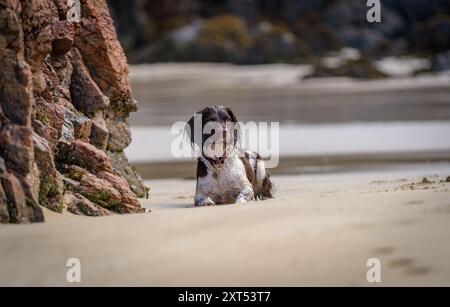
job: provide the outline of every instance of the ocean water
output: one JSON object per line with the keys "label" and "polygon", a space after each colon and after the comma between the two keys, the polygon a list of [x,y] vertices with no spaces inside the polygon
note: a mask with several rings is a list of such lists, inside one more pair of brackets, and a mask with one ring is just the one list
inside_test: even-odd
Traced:
{"label": "ocean water", "polygon": [[[425,152],[450,151],[450,121],[400,121],[398,122],[361,122],[318,124],[306,124],[284,125],[279,126],[278,148],[274,147],[272,153],[277,154],[281,157],[292,157],[332,155],[345,155]],[[175,156],[172,151],[172,147],[179,143],[180,134],[171,134],[171,126],[135,126],[131,128],[133,141],[129,147],[125,150],[130,162],[149,162],[183,160],[190,159],[189,157],[181,158]],[[270,139],[267,132],[262,131],[262,138]],[[257,147],[251,147],[246,149],[261,151],[265,150]],[[190,150],[190,145],[186,142],[182,145]],[[255,130],[251,135],[257,135]]]}

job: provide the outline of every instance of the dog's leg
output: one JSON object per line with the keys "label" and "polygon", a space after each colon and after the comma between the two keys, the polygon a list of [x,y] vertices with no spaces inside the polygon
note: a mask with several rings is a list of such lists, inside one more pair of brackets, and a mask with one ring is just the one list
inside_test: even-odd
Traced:
{"label": "dog's leg", "polygon": [[209,197],[204,195],[199,194],[195,196],[194,201],[194,206],[198,207],[207,206],[214,206],[216,205],[214,201]]}
{"label": "dog's leg", "polygon": [[240,192],[236,198],[236,203],[244,203],[250,201],[254,199],[254,192],[252,188],[250,187],[246,187]]}

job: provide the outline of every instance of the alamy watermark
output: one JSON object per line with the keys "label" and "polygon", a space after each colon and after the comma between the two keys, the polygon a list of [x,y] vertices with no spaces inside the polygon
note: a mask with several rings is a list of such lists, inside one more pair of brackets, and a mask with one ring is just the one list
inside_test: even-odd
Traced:
{"label": "alamy watermark", "polygon": [[380,0],[367,0],[366,6],[370,8],[369,9],[367,12],[366,18],[369,23],[380,23],[381,21],[381,4]]}
{"label": "alamy watermark", "polygon": [[66,274],[66,281],[70,283],[81,283],[81,261],[77,258],[69,258],[66,263],[66,267],[68,268]]}
{"label": "alamy watermark", "polygon": [[203,125],[201,113],[194,116],[194,122],[192,128],[187,122],[177,122],[171,126],[171,134],[175,136],[171,144],[171,154],[176,158],[187,158],[204,156],[213,159],[235,155],[242,157],[245,156],[245,151],[250,150],[258,153],[265,162],[267,168],[273,168],[277,166],[279,162],[280,149],[279,122],[227,122],[225,125],[218,122],[209,122]]}
{"label": "alamy watermark", "polygon": [[369,268],[366,275],[367,282],[372,283],[381,283],[381,261],[377,258],[371,258],[367,260],[366,266]]}

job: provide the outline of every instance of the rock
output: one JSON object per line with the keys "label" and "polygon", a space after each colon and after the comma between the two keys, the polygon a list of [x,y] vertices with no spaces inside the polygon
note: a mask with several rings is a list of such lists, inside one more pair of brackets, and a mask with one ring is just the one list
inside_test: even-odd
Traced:
{"label": "rock", "polygon": [[121,205],[122,201],[122,197],[120,193],[108,181],[101,179],[90,173],[86,171],[82,172],[76,171],[71,170],[68,175],[71,180],[66,180],[65,183],[67,189],[74,191],[82,195],[91,201],[105,208],[113,209]]}
{"label": "rock", "polygon": [[80,52],[87,67],[90,68],[91,75],[104,94],[112,101],[121,101],[121,107],[125,108],[127,112],[136,111],[136,106],[134,101],[131,97],[131,87],[129,79],[129,71],[125,55],[121,46],[117,39],[116,32],[111,19],[106,1],[85,0],[81,0],[81,17],[79,33],[75,39],[75,45]]}
{"label": "rock", "polygon": [[306,78],[329,77],[349,77],[357,79],[380,79],[385,78],[388,76],[381,71],[380,71],[371,60],[363,57],[364,58],[353,60],[347,60],[343,63],[336,67],[332,66],[328,66],[321,62],[314,65],[315,72]]}
{"label": "rock", "polygon": [[52,151],[55,151],[57,145],[58,137],[59,139],[58,132],[58,131],[52,127],[50,127],[40,121],[36,119],[34,119],[32,123],[32,125],[34,132],[40,136],[48,141]]}
{"label": "rock", "polygon": [[450,177],[449,175],[446,179],[446,182],[450,182]]}
{"label": "rock", "polygon": [[73,23],[66,20],[62,20],[64,21],[59,21],[53,22],[52,27],[52,33],[53,37],[52,46],[52,55],[58,56],[59,55],[63,55],[70,51],[72,47],[75,35],[75,28]]}
{"label": "rock", "polygon": [[78,50],[75,47],[72,51],[72,64],[74,68],[72,76],[70,91],[74,106],[80,111],[88,115],[92,115],[99,110],[103,110],[109,106],[109,98],[105,96],[92,78],[87,67],[86,67]]}
{"label": "rock", "polygon": [[92,121],[91,132],[89,139],[90,139],[90,143],[102,150],[106,150],[108,142],[109,136],[109,132],[107,128],[105,120],[101,118],[102,119],[93,119]]}
{"label": "rock", "polygon": [[70,141],[75,139],[80,140],[84,142],[89,142],[89,137],[91,133],[91,120],[83,115],[79,114],[66,109],[64,117],[64,124],[62,130],[61,140]]}
{"label": "rock", "polygon": [[52,50],[52,31],[51,26],[54,21],[56,22],[56,16],[52,16],[52,8],[56,9],[52,1],[48,0],[37,1],[35,0],[28,0],[26,1],[21,1],[22,9],[21,17],[22,21],[22,27],[24,35],[24,42],[26,51],[25,54],[26,60],[30,65],[34,71],[40,68],[44,60]]}
{"label": "rock", "polygon": [[51,143],[55,143],[59,138],[62,132],[65,120],[65,108],[57,104],[50,102],[48,102],[40,98],[35,101],[36,106],[36,110],[35,119],[41,123],[47,126],[52,128],[57,131],[57,139],[49,140]]}
{"label": "rock", "polygon": [[35,159],[40,172],[39,201],[41,205],[51,210],[58,212],[62,212],[63,208],[63,185],[61,179],[57,173],[52,150],[48,142],[43,138],[34,133],[33,139]]}
{"label": "rock", "polygon": [[14,174],[8,173],[0,176],[1,183],[5,194],[7,199],[9,215],[9,222],[14,223],[42,222],[44,221],[44,218],[42,210],[37,204],[27,199],[26,195],[19,180]]}
{"label": "rock", "polygon": [[73,165],[64,165],[62,169],[65,185],[67,189],[82,195],[95,204],[112,211],[123,213],[135,213],[142,212],[142,209],[138,200],[134,194],[130,189],[127,182],[118,173],[106,171],[100,171],[94,174],[83,168]]}
{"label": "rock", "polygon": [[431,53],[434,54],[441,54],[447,52],[450,48],[450,16],[443,14],[438,14],[415,27],[411,35],[411,41],[410,45],[414,51]]}
{"label": "rock", "polygon": [[46,74],[48,78],[51,77],[52,81],[53,91],[52,96],[57,99],[62,98],[70,103],[70,107],[73,108],[71,100],[71,96],[70,89],[73,70],[72,63],[68,53],[67,55],[52,56],[48,58],[49,66],[53,68],[52,70],[47,70]]}
{"label": "rock", "polygon": [[434,183],[427,178],[425,177],[423,178],[421,183],[424,184],[430,184]]}
{"label": "rock", "polygon": [[0,175],[8,173],[7,172],[6,165],[4,160],[1,156],[0,159]]}
{"label": "rock", "polygon": [[[4,191],[2,186],[1,179],[0,180],[0,223],[5,223],[9,222],[9,216],[7,200],[6,195]],[[3,158],[0,157],[0,179],[7,172],[6,170],[6,166]]]}
{"label": "rock", "polygon": [[100,171],[102,172],[97,173],[98,177],[105,180],[111,184],[117,191],[119,191],[122,197],[122,203],[131,205],[136,208],[140,209],[140,204],[135,194],[131,191],[127,181],[118,174],[114,174],[110,172]]}
{"label": "rock", "polygon": [[128,160],[124,152],[106,152],[112,161],[114,170],[121,174],[127,181],[131,189],[136,195],[137,197],[142,198],[148,198],[149,194],[149,188],[145,186],[140,176],[136,170],[133,166],[129,164]]}
{"label": "rock", "polygon": [[30,128],[14,124],[8,124],[3,126],[0,132],[0,154],[6,161],[6,165],[20,174],[25,176],[32,171],[33,164],[34,162],[33,153],[32,132]]}
{"label": "rock", "polygon": [[13,8],[17,9],[17,11],[10,8],[0,9],[0,23],[2,30],[0,33],[0,41],[3,41],[4,46],[0,60],[0,66],[2,70],[0,76],[0,106],[2,107],[4,115],[12,122],[21,125],[26,125],[30,123],[32,92],[32,83],[31,70],[29,64],[24,61],[23,48],[24,50],[24,38],[19,17],[20,11],[20,4],[12,4],[16,1],[8,1],[8,5]]}
{"label": "rock", "polygon": [[109,133],[108,146],[107,144],[108,151],[116,152],[121,151],[128,146],[131,142],[131,134],[128,123],[122,120],[107,120],[106,122]]}
{"label": "rock", "polygon": [[198,55],[204,59],[201,61],[229,61],[234,62],[238,61],[245,56],[246,49],[252,45],[252,38],[245,22],[241,17],[232,15],[217,15],[205,21],[199,34],[198,39],[195,43],[198,49]]}
{"label": "rock", "polygon": [[[130,137],[126,120],[128,113],[136,109],[136,103],[131,96],[126,59],[118,41],[105,1],[82,0],[83,14],[83,26],[79,34],[76,30],[80,17],[78,0],[0,0],[0,184],[0,222],[23,223],[44,221],[41,205],[60,213],[64,205],[64,195],[69,206],[68,210],[77,214],[96,215],[106,215],[113,211],[124,213],[141,211],[140,205],[125,179],[112,168],[111,162],[105,151],[110,138],[113,149],[121,150],[130,143]],[[109,133],[105,118],[112,122],[113,138]]]}
{"label": "rock", "polygon": [[77,165],[93,172],[102,170],[107,171],[112,171],[112,166],[109,158],[106,153],[100,150],[94,146],[90,144],[77,140],[68,142],[62,141],[58,142],[57,158],[59,162],[65,163],[70,165],[72,164]]}
{"label": "rock", "polygon": [[0,182],[0,223],[6,223],[10,221],[9,215],[7,202],[6,195]]}
{"label": "rock", "polygon": [[79,194],[75,194],[72,192],[67,192],[64,196],[64,202],[66,206],[68,211],[74,214],[80,215],[93,216],[104,216],[111,215],[110,211],[90,201],[90,200]]}
{"label": "rock", "polygon": [[443,72],[450,70],[450,51],[447,51],[447,52],[436,54],[438,55],[435,55],[432,61],[432,67],[434,71]]}

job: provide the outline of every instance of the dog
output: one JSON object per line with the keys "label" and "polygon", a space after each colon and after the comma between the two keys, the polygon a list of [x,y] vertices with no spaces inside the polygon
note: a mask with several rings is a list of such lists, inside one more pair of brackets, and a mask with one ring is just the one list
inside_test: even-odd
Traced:
{"label": "dog", "polygon": [[221,106],[205,107],[199,111],[187,122],[186,129],[192,148],[198,147],[199,153],[196,176],[197,181],[194,202],[194,206],[210,206],[224,204],[243,203],[253,200],[261,200],[273,198],[273,191],[274,187],[264,163],[259,154],[238,148],[238,143],[240,135],[238,127],[238,121],[231,109]]}

